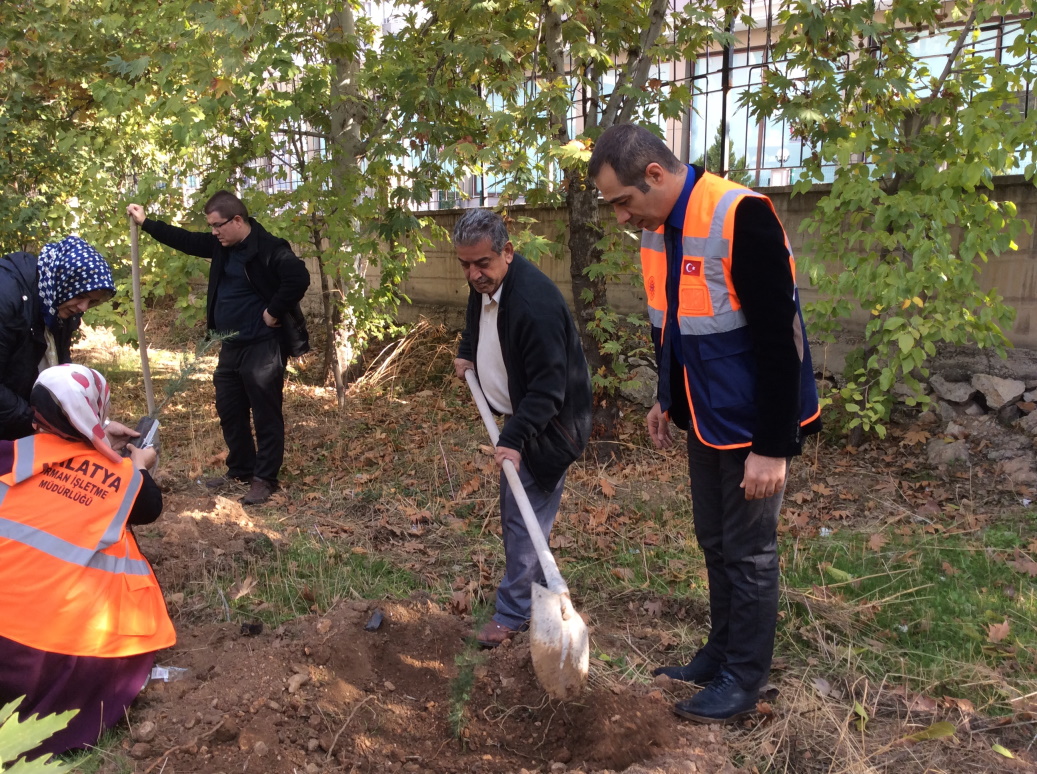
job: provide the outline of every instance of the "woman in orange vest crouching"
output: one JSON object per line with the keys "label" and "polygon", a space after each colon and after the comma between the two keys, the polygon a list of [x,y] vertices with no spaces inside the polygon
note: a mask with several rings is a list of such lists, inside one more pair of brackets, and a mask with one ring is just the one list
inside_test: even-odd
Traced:
{"label": "woman in orange vest crouching", "polygon": [[108,443],[103,429],[109,410],[109,388],[104,378],[93,369],[71,364],[44,369],[33,387],[30,398],[36,434],[14,441],[0,441],[0,705],[26,696],[18,710],[22,718],[78,709],[66,728],[37,747],[38,753],[58,753],[95,744],[102,731],[119,721],[148,678],[157,651],[174,645],[175,635],[155,574],[138,547],[129,525],[153,523],[162,512],[162,492],[146,470],[156,461],[155,449],[129,446],[129,458],[122,458]]}

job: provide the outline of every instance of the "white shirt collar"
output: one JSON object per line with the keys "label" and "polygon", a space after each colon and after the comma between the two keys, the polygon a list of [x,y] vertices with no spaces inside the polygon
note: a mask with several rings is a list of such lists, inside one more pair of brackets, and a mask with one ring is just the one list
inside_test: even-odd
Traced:
{"label": "white shirt collar", "polygon": [[482,303],[484,307],[493,302],[499,304],[503,287],[503,282],[501,285],[492,296],[486,294],[482,294]]}

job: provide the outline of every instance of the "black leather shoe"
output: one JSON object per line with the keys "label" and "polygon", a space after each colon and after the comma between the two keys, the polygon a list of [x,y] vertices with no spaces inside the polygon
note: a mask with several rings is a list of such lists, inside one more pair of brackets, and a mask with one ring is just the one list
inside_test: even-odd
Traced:
{"label": "black leather shoe", "polygon": [[707,656],[700,650],[686,666],[666,666],[657,668],[652,671],[653,676],[664,675],[674,680],[688,682],[702,686],[708,685],[718,674],[722,665]]}
{"label": "black leather shoe", "polygon": [[714,723],[725,724],[734,722],[751,713],[755,712],[758,698],[758,691],[747,691],[741,688],[734,676],[722,668],[715,678],[701,691],[689,699],[679,702],[674,707],[674,712],[679,716],[696,722],[710,724]]}

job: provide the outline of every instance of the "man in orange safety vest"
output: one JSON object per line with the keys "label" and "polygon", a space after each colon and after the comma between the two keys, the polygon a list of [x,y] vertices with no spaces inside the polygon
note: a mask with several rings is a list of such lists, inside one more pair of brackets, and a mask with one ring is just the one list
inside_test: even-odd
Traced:
{"label": "man in orange safety vest", "polygon": [[635,125],[615,125],[604,132],[595,144],[588,173],[620,222],[642,229],[641,259],[659,374],[658,400],[648,415],[648,430],[657,448],[671,445],[670,420],[687,431],[694,525],[707,567],[711,621],[708,640],[687,665],[658,668],[655,673],[705,686],[703,690],[674,707],[678,715],[701,723],[732,722],[755,709],[760,689],[767,683],[774,646],[779,586],[777,523],[790,458],[801,453],[803,437],[820,429],[818,399],[795,280],[795,269],[789,241],[769,199],[745,187],[680,162],[656,134]]}

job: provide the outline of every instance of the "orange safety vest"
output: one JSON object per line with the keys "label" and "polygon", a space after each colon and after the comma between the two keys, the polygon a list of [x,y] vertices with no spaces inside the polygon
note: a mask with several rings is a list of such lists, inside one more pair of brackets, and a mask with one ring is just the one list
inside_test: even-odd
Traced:
{"label": "orange safety vest", "polygon": [[71,442],[43,432],[14,442],[13,468],[0,478],[0,635],[27,646],[52,653],[77,656],[122,657],[152,652],[175,644],[175,634],[157,579],[127,526],[128,516],[142,484],[142,476],[129,459],[114,463],[85,443]]}
{"label": "orange safety vest", "polygon": [[[705,444],[722,450],[750,446],[756,424],[756,359],[744,314],[730,275],[735,215],[738,204],[748,195],[763,198],[774,211],[769,199],[743,186],[707,172],[695,182],[688,199],[683,227],[677,315],[679,331],[669,331],[667,284],[669,265],[666,252],[665,225],[654,231],[642,231],[641,260],[650,320],[658,347],[669,346],[668,336],[680,335],[680,350],[684,365],[683,380],[695,435]],[[803,347],[801,375],[801,425],[806,425],[820,415],[818,399],[802,313],[798,311]],[[795,282],[795,264],[786,234],[791,273]],[[795,302],[799,311],[798,290]]]}

